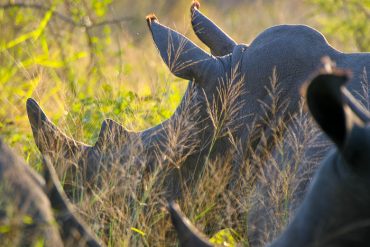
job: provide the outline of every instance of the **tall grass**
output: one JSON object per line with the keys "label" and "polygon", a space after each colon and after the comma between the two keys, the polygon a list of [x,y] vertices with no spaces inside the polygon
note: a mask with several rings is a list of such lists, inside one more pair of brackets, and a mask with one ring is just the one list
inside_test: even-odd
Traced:
{"label": "tall grass", "polygon": [[[102,121],[107,117],[115,119],[131,130],[138,131],[155,125],[170,117],[179,103],[186,88],[187,83],[172,76],[157,54],[146,27],[144,16],[155,9],[164,22],[170,23],[174,20],[176,28],[192,37],[188,23],[188,1],[159,1],[155,7],[150,3],[126,1],[106,1],[105,5],[98,7],[77,1],[50,1],[56,11],[68,16],[76,23],[99,23],[107,19],[126,17],[130,19],[115,24],[92,27],[69,24],[57,18],[53,12],[29,8],[18,8],[0,9],[0,136],[17,149],[33,168],[40,169],[41,158],[34,142],[25,112],[25,100],[31,96],[37,99],[54,122],[70,136],[90,144],[95,143]],[[287,119],[277,119],[277,112],[284,111],[277,78],[272,75],[272,85],[267,93],[272,97],[270,102],[261,102],[266,114],[265,122],[271,131],[273,140],[253,135],[249,141],[253,143],[258,139],[261,149],[243,149],[241,142],[233,133],[242,127],[253,129],[258,126],[238,126],[234,124],[240,110],[237,99],[243,98],[243,86],[230,78],[219,88],[216,103],[205,102],[209,120],[215,130],[210,142],[210,156],[217,141],[224,138],[231,144],[229,152],[215,159],[207,159],[201,174],[196,181],[183,184],[181,162],[200,148],[196,136],[203,129],[198,129],[197,117],[199,106],[190,107],[176,116],[165,134],[167,142],[160,145],[165,148],[155,156],[159,164],[149,174],[145,169],[148,159],[140,144],[133,141],[130,145],[127,163],[123,166],[115,166],[101,173],[100,186],[90,188],[75,198],[75,208],[99,237],[109,246],[177,246],[176,237],[165,209],[166,202],[163,196],[163,186],[171,186],[168,173],[178,179],[183,187],[183,194],[179,202],[182,209],[197,227],[204,230],[208,236],[212,236],[222,229],[231,228],[230,235],[248,247],[247,222],[251,215],[251,207],[266,205],[274,220],[263,233],[266,243],[279,232],[289,219],[289,203],[299,181],[310,177],[311,170],[301,172],[297,166],[302,162],[309,162],[302,152],[318,134],[302,107],[298,114]],[[291,0],[273,1],[233,1],[234,6],[206,1],[202,10],[211,17],[240,42],[250,42],[255,35],[266,27],[280,23],[304,23],[314,26],[319,24],[309,15],[310,5]],[[81,187],[80,177],[75,177],[70,183],[77,188]],[[66,177],[66,173],[60,171],[59,177]],[[120,160],[117,156],[111,164]],[[60,167],[64,164],[54,164]]]}

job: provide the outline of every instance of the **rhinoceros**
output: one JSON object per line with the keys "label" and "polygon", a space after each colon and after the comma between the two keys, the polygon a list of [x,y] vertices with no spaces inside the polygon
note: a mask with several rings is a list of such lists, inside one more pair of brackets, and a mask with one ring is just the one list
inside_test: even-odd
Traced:
{"label": "rhinoceros", "polygon": [[[349,80],[351,74],[347,71],[338,69],[328,70],[323,69],[312,81],[306,89],[307,105],[314,119],[325,133],[334,142],[335,147],[322,162],[314,177],[306,195],[294,218],[283,233],[268,247],[283,247],[297,246],[306,247],[335,246],[368,246],[370,239],[370,155],[370,130],[369,126],[370,115],[348,91],[344,86],[345,82]],[[213,246],[208,241],[184,216],[176,203],[169,204],[169,210],[173,224],[178,234],[181,246]]]}
{"label": "rhinoceros", "polygon": [[102,246],[97,239],[73,211],[73,209],[62,189],[54,169],[48,157],[44,157],[44,179],[31,168],[20,158],[9,149],[0,138],[0,216],[0,224],[5,231],[0,234],[0,240],[3,245],[20,246],[32,246],[42,243],[46,246]]}
{"label": "rhinoceros", "polygon": [[[35,101],[31,99],[27,101],[27,109],[36,143],[42,153],[59,153],[66,159],[73,157],[72,161],[87,180],[93,180],[101,171],[108,170],[111,164],[138,163],[151,171],[159,165],[173,167],[169,173],[166,189],[170,198],[181,194],[178,181],[191,181],[201,174],[205,161],[226,153],[234,148],[229,139],[234,139],[245,152],[239,152],[241,157],[233,157],[233,165],[237,175],[245,160],[254,157],[261,157],[254,172],[263,179],[256,179],[256,188],[251,201],[251,208],[248,219],[251,235],[250,240],[253,245],[261,245],[263,241],[269,240],[272,236],[262,236],[267,226],[279,230],[274,210],[282,205],[274,205],[268,191],[269,184],[276,183],[280,170],[292,170],[294,179],[288,185],[289,196],[287,202],[282,203],[288,212],[283,218],[288,220],[300,203],[306,190],[307,184],[318,164],[327,153],[331,145],[330,141],[317,130],[303,148],[299,145],[300,158],[290,164],[283,162],[294,154],[294,149],[288,141],[280,145],[276,139],[284,139],[287,135],[293,138],[299,136],[301,118],[307,129],[316,129],[311,120],[302,114],[299,90],[303,82],[319,67],[322,57],[328,56],[340,67],[351,69],[354,73],[347,89],[356,96],[363,90],[361,79],[370,66],[370,53],[343,53],[330,46],[322,34],[309,26],[301,25],[281,25],[270,27],[257,36],[250,44],[238,44],[226,34],[215,24],[200,12],[199,3],[195,2],[191,8],[191,19],[193,28],[196,34],[211,50],[211,54],[203,50],[181,34],[161,24],[155,16],[148,16],[147,21],[154,41],[163,60],[174,75],[190,81],[189,86],[181,103],[171,118],[156,126],[138,133],[131,132],[112,120],[106,120],[103,124],[96,145],[90,146],[76,141],[66,136],[49,120]],[[181,135],[184,143],[177,145],[180,141],[170,137],[173,130]],[[140,154],[135,156],[130,143],[139,143]],[[145,162],[141,162],[134,157],[144,157]],[[368,99],[368,90],[364,98]]]}

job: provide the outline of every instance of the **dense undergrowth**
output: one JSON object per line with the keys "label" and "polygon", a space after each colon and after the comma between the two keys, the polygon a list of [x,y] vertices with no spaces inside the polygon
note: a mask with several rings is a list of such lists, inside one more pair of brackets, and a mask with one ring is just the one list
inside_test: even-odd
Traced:
{"label": "dense undergrowth", "polygon": [[[187,82],[172,76],[161,60],[152,42],[144,17],[151,12],[155,12],[162,22],[186,34],[201,46],[192,33],[189,21],[189,1],[158,1],[154,3],[146,1],[80,1],[64,0],[46,1],[41,4],[37,1],[8,1],[2,0],[0,7],[0,137],[16,149],[33,168],[40,169],[41,157],[35,145],[27,117],[25,105],[26,99],[30,97],[37,99],[53,122],[69,135],[88,144],[94,144],[98,135],[102,121],[106,118],[111,118],[121,123],[129,129],[138,131],[155,125],[170,117],[179,103],[187,86]],[[269,26],[284,23],[303,23],[316,27],[327,35],[329,42],[346,51],[369,50],[369,1],[297,1],[289,0],[267,1],[235,1],[202,1],[202,10],[239,42],[249,42],[260,32]],[[158,246],[176,245],[175,237],[165,208],[166,202],[162,199],[159,183],[161,171],[155,172],[143,180],[139,175],[145,171],[137,169],[123,172],[127,179],[123,185],[111,177],[103,188],[81,198],[76,203],[77,210],[97,234],[108,246],[135,245]],[[248,197],[252,188],[251,163],[260,161],[256,158],[245,162],[244,177],[235,183],[233,190],[228,189],[228,178],[232,175],[231,162],[219,161],[208,164],[196,188],[189,188],[179,204],[190,219],[216,241],[220,234],[226,235],[230,244],[236,241],[247,244],[246,221],[250,204]],[[274,193],[276,202],[283,205],[285,199],[289,198],[289,191]],[[284,171],[281,183],[275,186],[284,185],[284,180],[292,177]],[[281,214],[281,227],[288,220]],[[235,142],[235,150],[242,152],[238,147]],[[276,196],[284,193],[283,199]]]}

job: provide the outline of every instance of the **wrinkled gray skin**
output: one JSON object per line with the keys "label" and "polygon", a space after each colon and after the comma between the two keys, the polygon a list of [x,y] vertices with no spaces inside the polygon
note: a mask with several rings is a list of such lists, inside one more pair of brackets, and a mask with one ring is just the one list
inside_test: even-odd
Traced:
{"label": "wrinkled gray skin", "polygon": [[[242,151],[249,147],[257,152],[263,144],[259,143],[262,133],[271,144],[266,150],[278,159],[284,160],[271,139],[273,135],[270,127],[265,122],[265,111],[261,103],[271,104],[271,98],[266,89],[270,87],[272,74],[276,70],[280,91],[280,98],[288,104],[270,118],[283,119],[288,128],[293,128],[299,137],[299,129],[291,119],[300,114],[299,103],[300,99],[299,88],[319,66],[322,57],[329,56],[339,67],[351,69],[354,73],[347,89],[355,95],[355,91],[361,91],[360,79],[364,69],[369,71],[370,61],[370,53],[343,53],[331,47],[321,33],[307,26],[301,25],[280,25],[269,28],[257,36],[250,45],[236,43],[198,10],[199,4],[194,2],[191,9],[193,29],[199,38],[210,48],[212,55],[208,54],[182,35],[160,24],[154,16],[147,19],[152,36],[161,56],[174,75],[191,81],[182,103],[171,118],[159,125],[139,133],[128,132],[121,126],[109,119],[103,124],[100,136],[108,136],[108,138],[100,138],[94,146],[89,146],[70,139],[63,134],[48,120],[39,107],[32,99],[27,102],[28,113],[36,142],[41,152],[55,152],[58,145],[65,147],[66,158],[73,148],[73,157],[77,157],[77,163],[87,179],[92,179],[108,167],[113,156],[120,165],[126,163],[130,158],[129,140],[139,140],[143,151],[149,158],[147,168],[151,171],[156,165],[155,153],[166,153],[165,143],[169,142],[166,136],[171,126],[176,125],[176,117],[184,111],[184,102],[190,98],[190,106],[201,105],[197,114],[187,116],[195,121],[193,139],[197,140],[200,148],[187,157],[179,169],[173,169],[174,180],[169,180],[168,197],[178,196],[180,188],[176,183],[176,175],[181,174],[185,180],[191,180],[203,166],[205,156],[208,152],[214,129],[207,116],[205,100],[218,103],[217,88],[224,86],[229,80],[234,85],[242,80],[242,89],[246,92],[237,98],[240,109],[234,117],[232,126],[239,126],[233,130],[233,137],[241,143]],[[293,190],[292,200],[288,202],[289,217],[294,214],[296,208],[300,203],[306,190],[306,185],[317,165],[327,153],[332,144],[318,131],[302,153],[303,160],[299,162],[295,182],[290,186]],[[255,196],[260,199],[253,200],[248,220],[251,245],[258,246],[269,240],[276,234],[275,217],[270,211],[275,207],[270,200],[266,191],[268,186],[257,181]],[[228,138],[220,138],[213,147],[212,155],[224,154],[231,147]],[[274,230],[272,236],[264,236],[266,228],[272,225]],[[268,161],[261,164],[265,174],[269,173],[270,166]],[[285,158],[292,156],[293,151],[287,142]],[[44,145],[38,140],[41,135],[47,136],[48,145]],[[277,175],[272,173],[268,178],[268,184],[276,179]],[[234,160],[242,160],[249,157],[247,151],[244,157],[238,157]],[[188,92],[195,86],[194,97]],[[281,169],[287,166],[284,162],[280,162]],[[241,163],[235,162],[235,171]],[[313,124],[308,123],[308,128],[315,128]],[[101,144],[109,147],[102,151]],[[48,133],[49,126],[54,130]],[[111,137],[111,132],[118,133]]]}
{"label": "wrinkled gray skin", "polygon": [[[350,97],[347,90],[343,86],[348,79],[348,73],[342,70],[328,71],[323,70],[312,81],[306,91],[308,107],[315,120],[326,134],[335,144],[336,148],[324,159],[316,173],[303,202],[294,219],[280,236],[269,247],[321,247],[334,246],[338,247],[359,246],[368,246],[370,241],[370,152],[370,129],[368,124],[370,120],[369,112],[363,109],[357,101]],[[176,204],[169,204],[169,210],[173,223],[179,237],[180,245],[184,247],[197,246],[212,246],[191,224],[183,215]]]}
{"label": "wrinkled gray skin", "polygon": [[[96,238],[73,212],[73,209],[61,188],[60,184],[53,167],[47,157],[44,161],[44,173],[45,180],[41,177],[7,147],[0,138],[0,183],[1,187],[0,192],[0,225],[10,225],[10,230],[8,233],[0,234],[0,242],[5,243],[5,239],[11,240],[11,246],[32,246],[42,240],[45,246],[101,246]],[[24,223],[24,217],[32,217],[31,223]]]}

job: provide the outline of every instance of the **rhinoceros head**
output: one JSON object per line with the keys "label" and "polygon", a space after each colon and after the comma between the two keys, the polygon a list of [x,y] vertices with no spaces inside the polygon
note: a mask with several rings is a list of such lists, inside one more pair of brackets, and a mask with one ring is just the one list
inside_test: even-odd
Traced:
{"label": "rhinoceros head", "polygon": [[[59,164],[58,167],[58,175],[65,175],[65,179],[64,183],[67,190],[70,185],[72,190],[76,184],[82,185],[86,182],[93,182],[98,174],[108,170],[108,166],[112,166],[116,162],[124,162],[123,157],[128,157],[126,150],[129,143],[134,143],[136,137],[136,133],[130,132],[113,120],[107,119],[103,122],[97,142],[94,146],[88,145],[77,141],[69,137],[65,134],[48,119],[44,112],[34,99],[27,99],[27,111],[33,134],[36,144],[42,154],[51,157],[55,163]],[[101,164],[107,164],[106,168]]]}
{"label": "rhinoceros head", "polygon": [[[67,172],[66,178],[78,176],[80,180],[92,181],[98,177],[102,171],[108,171],[110,167],[116,163],[123,165],[127,163],[135,163],[138,167],[144,164],[139,158],[145,156],[145,169],[153,169],[158,159],[173,163],[175,159],[186,163],[188,156],[192,156],[188,175],[197,173],[197,163],[203,160],[201,153],[206,154],[211,141],[215,126],[209,118],[207,106],[213,106],[216,101],[220,101],[220,86],[232,81],[231,57],[230,53],[234,50],[236,43],[206,17],[201,14],[197,8],[200,4],[194,3],[191,9],[193,28],[202,41],[209,46],[213,55],[207,53],[181,34],[159,23],[156,17],[152,15],[147,17],[147,22],[153,38],[161,56],[171,72],[177,76],[190,81],[189,86],[181,103],[172,117],[155,127],[139,132],[133,132],[129,131],[115,121],[108,119],[103,122],[98,139],[93,146],[76,141],[65,134],[49,120],[37,102],[33,99],[27,99],[27,111],[36,143],[41,153],[50,155],[54,159],[66,164],[66,171],[58,171],[59,175]],[[170,138],[170,131],[180,133],[184,138]],[[181,147],[177,149],[173,147],[179,142]],[[187,127],[184,127],[181,121],[187,122]]]}

